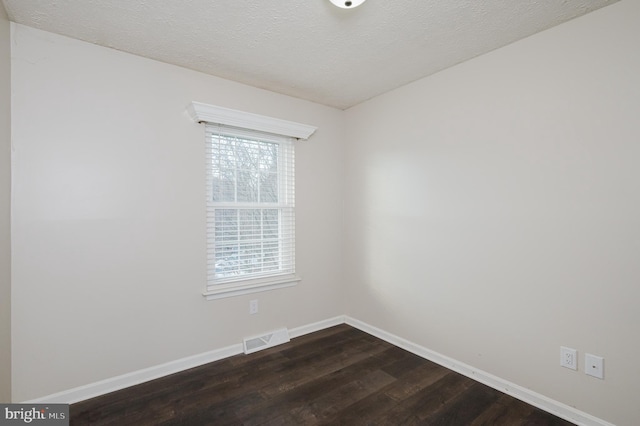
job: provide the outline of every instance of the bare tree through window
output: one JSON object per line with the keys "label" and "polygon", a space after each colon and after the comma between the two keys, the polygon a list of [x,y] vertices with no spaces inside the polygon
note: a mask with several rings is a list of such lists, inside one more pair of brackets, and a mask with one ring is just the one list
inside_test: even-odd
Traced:
{"label": "bare tree through window", "polygon": [[211,192],[209,201],[214,205],[214,224],[215,240],[213,251],[215,258],[215,279],[226,279],[245,276],[258,276],[279,271],[287,267],[283,263],[283,248],[281,243],[283,214],[292,214],[283,211],[283,189],[281,185],[287,184],[282,178],[284,166],[281,162],[283,148],[280,143],[221,133],[212,133],[211,138],[210,166]]}

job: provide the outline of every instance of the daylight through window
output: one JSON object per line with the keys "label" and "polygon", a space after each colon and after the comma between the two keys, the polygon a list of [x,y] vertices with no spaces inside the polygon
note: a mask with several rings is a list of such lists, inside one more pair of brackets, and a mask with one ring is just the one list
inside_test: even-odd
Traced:
{"label": "daylight through window", "polygon": [[206,128],[207,150],[207,233],[208,285],[219,285],[241,280],[295,274],[294,160],[293,138],[219,125],[209,124]]}

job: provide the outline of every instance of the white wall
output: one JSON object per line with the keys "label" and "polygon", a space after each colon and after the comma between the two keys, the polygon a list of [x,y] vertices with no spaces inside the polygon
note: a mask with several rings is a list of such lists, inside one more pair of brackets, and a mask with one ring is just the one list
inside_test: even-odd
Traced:
{"label": "white wall", "polygon": [[[623,1],[379,97],[344,112],[14,24],[12,69],[13,199],[12,364],[14,401],[23,401],[240,342],[242,337],[280,326],[297,327],[343,313],[619,425],[640,424],[638,351],[640,244],[639,138],[640,76],[639,26],[640,3]],[[297,146],[297,197],[298,267],[305,280],[297,287],[208,303],[199,295],[204,285],[203,128],[187,119],[183,108],[194,100],[320,126],[314,138]],[[584,352],[605,356],[605,381],[584,376]],[[576,348],[580,354],[579,373],[558,367],[560,344]],[[6,19],[0,18],[0,54],[6,57],[9,45]],[[9,74],[0,59],[0,90],[8,90]],[[260,314],[249,317],[247,300],[260,299]],[[0,121],[9,117],[7,96],[2,91]],[[0,239],[0,262],[8,262],[7,238]],[[1,126],[0,147],[8,147],[9,125]],[[0,197],[9,201],[7,177],[0,181]],[[7,341],[8,320],[0,321],[0,340]],[[0,352],[0,375],[8,362],[4,343]],[[341,227],[345,213],[343,238],[332,231]]]}
{"label": "white wall", "polygon": [[[342,111],[299,100],[15,24],[13,66],[14,220],[12,226],[13,250],[13,397],[19,402],[241,342],[243,337],[283,326],[297,327],[343,314],[340,241],[342,186]],[[204,128],[188,119],[184,109],[193,100],[318,126],[320,130],[308,141],[297,145],[297,266],[303,280],[297,287],[208,302],[201,295],[205,285]],[[260,314],[248,316],[248,300],[256,298],[260,300]]]}
{"label": "white wall", "polygon": [[11,255],[10,232],[11,171],[11,132],[10,128],[11,108],[10,51],[11,53],[10,25],[3,6],[0,2],[0,402],[9,402],[11,398],[11,292]]}
{"label": "white wall", "polygon": [[[619,425],[640,425],[639,301],[640,297],[640,61],[640,1],[626,0],[368,101],[347,111],[347,172],[345,242],[349,315],[431,349]],[[584,352],[605,357],[605,381],[584,375]],[[579,350],[579,373],[559,367],[559,348],[562,344]]]}

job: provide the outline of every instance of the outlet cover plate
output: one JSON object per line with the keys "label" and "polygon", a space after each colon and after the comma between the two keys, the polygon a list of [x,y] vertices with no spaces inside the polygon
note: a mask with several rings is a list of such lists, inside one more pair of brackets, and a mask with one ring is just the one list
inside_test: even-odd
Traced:
{"label": "outlet cover plate", "polygon": [[574,349],[562,346],[561,347],[561,351],[560,365],[573,370],[577,370],[577,351]]}
{"label": "outlet cover plate", "polygon": [[250,300],[249,305],[249,313],[250,315],[254,315],[258,313],[258,300],[253,299],[255,300]]}
{"label": "outlet cover plate", "polygon": [[604,379],[604,373],[603,369],[604,365],[604,359],[601,357],[586,353],[585,356],[585,373],[592,376],[600,379]]}

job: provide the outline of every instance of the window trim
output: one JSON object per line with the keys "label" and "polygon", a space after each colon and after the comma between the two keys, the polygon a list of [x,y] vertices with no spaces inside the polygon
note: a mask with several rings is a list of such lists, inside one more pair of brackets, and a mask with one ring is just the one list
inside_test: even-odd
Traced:
{"label": "window trim", "polygon": [[202,103],[193,101],[187,108],[187,112],[192,119],[197,123],[203,123],[218,124],[270,133],[283,136],[293,137],[300,140],[307,140],[317,129],[317,127],[280,119],[231,109]]}
{"label": "window trim", "polygon": [[203,291],[203,296],[208,300],[214,300],[224,298],[259,292],[295,286],[303,279],[293,274],[289,275],[281,275],[265,278],[257,278],[238,281],[230,283],[222,284],[217,285],[215,289]]}
{"label": "window trim", "polygon": [[[188,115],[197,123],[218,124],[259,131],[302,140],[307,140],[317,129],[316,127],[284,120],[206,104],[194,101],[186,107]],[[294,286],[302,279],[295,274],[291,274],[266,277],[254,278],[216,285],[214,289],[206,283],[203,295],[206,300],[211,300]]]}

